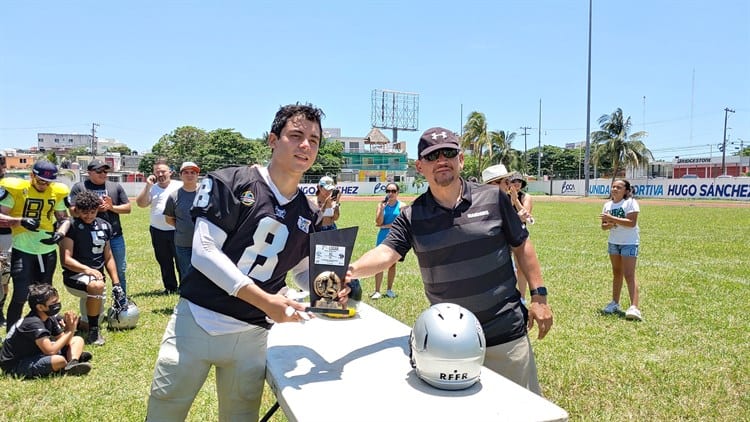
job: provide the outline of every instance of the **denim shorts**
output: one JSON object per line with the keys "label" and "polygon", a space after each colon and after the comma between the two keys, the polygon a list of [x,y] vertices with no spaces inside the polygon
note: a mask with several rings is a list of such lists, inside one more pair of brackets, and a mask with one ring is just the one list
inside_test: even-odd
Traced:
{"label": "denim shorts", "polygon": [[623,245],[608,243],[608,251],[609,255],[620,255],[626,257],[637,257],[638,253],[639,245],[635,244],[627,245]]}

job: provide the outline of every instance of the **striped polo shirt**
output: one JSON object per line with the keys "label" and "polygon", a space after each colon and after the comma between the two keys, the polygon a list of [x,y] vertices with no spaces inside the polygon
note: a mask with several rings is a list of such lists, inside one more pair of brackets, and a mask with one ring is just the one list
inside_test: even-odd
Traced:
{"label": "striped polo shirt", "polygon": [[403,256],[412,248],[417,257],[428,300],[432,304],[447,302],[458,304],[473,312],[481,323],[489,346],[505,343],[519,338],[526,334],[527,309],[521,305],[511,258],[511,246],[519,246],[527,239],[528,234],[513,208],[507,194],[502,193],[496,186],[469,183],[461,179],[463,186],[462,198],[452,210],[439,205],[429,190],[417,198],[411,206],[405,208],[392,224],[389,235],[383,243]]}

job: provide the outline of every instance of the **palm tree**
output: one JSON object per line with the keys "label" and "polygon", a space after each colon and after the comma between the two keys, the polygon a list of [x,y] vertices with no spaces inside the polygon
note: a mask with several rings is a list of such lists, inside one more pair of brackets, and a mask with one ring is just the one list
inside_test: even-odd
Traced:
{"label": "palm tree", "polygon": [[594,163],[598,165],[600,161],[607,160],[611,161],[613,168],[612,180],[614,181],[620,168],[629,167],[641,167],[647,165],[653,158],[652,152],[646,147],[642,140],[648,134],[643,130],[630,135],[631,117],[624,118],[622,110],[618,107],[611,115],[602,115],[598,120],[601,130],[592,133],[591,138],[594,148]]}
{"label": "palm tree", "polygon": [[511,168],[516,168],[518,165],[518,157],[516,151],[511,148],[511,145],[516,136],[516,132],[496,131],[489,132],[490,156],[489,158],[490,164],[504,164]]}
{"label": "palm tree", "polygon": [[472,155],[476,157],[477,161],[477,174],[473,176],[480,177],[482,169],[482,159],[485,149],[488,151],[491,150],[491,146],[488,135],[486,118],[484,114],[473,110],[470,114],[464,126],[464,132],[461,141],[461,145],[464,151],[470,151]]}

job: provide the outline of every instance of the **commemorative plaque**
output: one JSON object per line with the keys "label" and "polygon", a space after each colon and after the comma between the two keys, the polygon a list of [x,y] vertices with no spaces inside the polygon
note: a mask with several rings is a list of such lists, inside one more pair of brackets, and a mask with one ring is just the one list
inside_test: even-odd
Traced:
{"label": "commemorative plaque", "polygon": [[345,274],[348,268],[359,227],[341,229],[318,232],[310,234],[310,262],[309,266],[310,282],[310,298],[311,306],[324,309],[339,310],[344,308],[337,300],[339,291],[344,287]]}

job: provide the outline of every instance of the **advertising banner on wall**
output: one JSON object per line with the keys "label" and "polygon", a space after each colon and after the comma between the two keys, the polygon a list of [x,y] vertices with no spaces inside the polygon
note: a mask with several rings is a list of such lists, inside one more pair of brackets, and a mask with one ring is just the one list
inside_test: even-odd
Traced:
{"label": "advertising banner on wall", "polygon": [[[704,179],[700,178],[684,179],[631,179],[630,182],[636,197],[651,198],[690,199],[716,199],[750,201],[750,178],[744,177],[724,178]],[[543,192],[553,195],[584,196],[585,180],[555,180],[543,182],[530,182],[527,191],[534,192]],[[611,179],[591,179],[589,183],[589,196],[597,196],[608,197],[611,183]]]}

